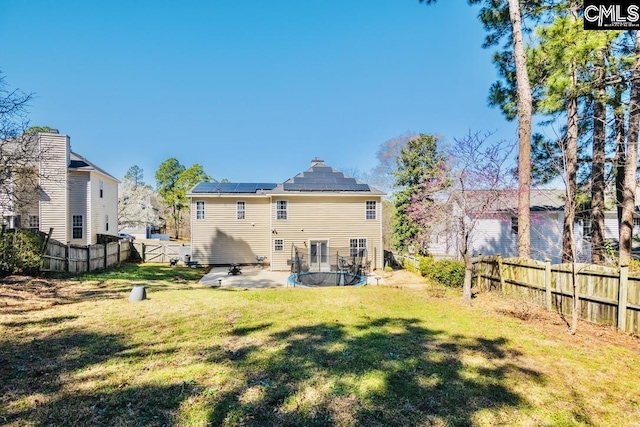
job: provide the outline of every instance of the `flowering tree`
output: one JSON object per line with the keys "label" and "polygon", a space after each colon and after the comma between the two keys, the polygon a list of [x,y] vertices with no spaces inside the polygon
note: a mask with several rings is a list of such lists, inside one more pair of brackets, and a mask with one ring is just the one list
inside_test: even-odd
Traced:
{"label": "flowering tree", "polygon": [[[456,238],[460,254],[465,264],[465,275],[463,289],[463,299],[471,302],[471,282],[473,266],[470,250],[475,229],[479,220],[502,210],[502,201],[510,191],[515,198],[517,194],[515,177],[508,165],[514,146],[503,141],[489,142],[490,134],[484,135],[470,133],[462,138],[454,139],[454,143],[447,151],[447,164],[439,170],[438,176],[422,182],[422,192],[414,195],[408,213],[411,219],[425,231],[424,239],[429,239],[434,226],[448,230]],[[437,189],[447,190],[449,182],[452,186],[447,195]]]}
{"label": "flowering tree", "polygon": [[133,227],[157,225],[159,221],[159,211],[154,207],[152,203],[156,195],[150,186],[137,184],[136,181],[129,177],[125,177],[120,184],[118,208],[118,221],[121,227],[126,226]]}

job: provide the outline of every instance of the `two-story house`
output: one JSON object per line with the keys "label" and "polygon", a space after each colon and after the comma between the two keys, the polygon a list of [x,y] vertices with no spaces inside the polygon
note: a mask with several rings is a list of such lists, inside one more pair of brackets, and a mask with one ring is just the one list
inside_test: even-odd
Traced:
{"label": "two-story house", "polygon": [[10,228],[29,228],[48,232],[52,229],[52,238],[61,242],[82,245],[96,244],[99,234],[116,236],[118,231],[118,180],[94,164],[71,150],[69,136],[53,132],[37,134],[37,140],[39,157],[33,166],[38,182],[19,190],[28,196],[19,198],[23,203],[7,203],[2,214],[4,223]]}
{"label": "two-story house", "polygon": [[255,263],[257,258],[265,257],[272,270],[289,270],[294,248],[298,250],[310,269],[327,271],[337,268],[337,257],[364,253],[372,268],[382,268],[383,262],[381,199],[384,193],[342,173],[324,164],[323,160],[315,158],[309,169],[282,183],[199,183],[189,193],[191,200],[191,223],[192,259],[202,264],[213,265],[246,264]]}

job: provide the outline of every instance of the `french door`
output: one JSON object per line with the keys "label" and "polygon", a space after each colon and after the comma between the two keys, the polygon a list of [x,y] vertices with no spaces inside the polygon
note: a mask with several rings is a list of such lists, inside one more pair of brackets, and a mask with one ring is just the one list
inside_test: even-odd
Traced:
{"label": "french door", "polygon": [[309,267],[310,271],[330,271],[329,256],[329,240],[311,240],[309,247]]}

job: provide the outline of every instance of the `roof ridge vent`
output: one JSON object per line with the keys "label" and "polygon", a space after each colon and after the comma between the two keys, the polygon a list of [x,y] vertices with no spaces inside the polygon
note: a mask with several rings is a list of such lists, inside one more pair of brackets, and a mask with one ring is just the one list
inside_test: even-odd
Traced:
{"label": "roof ridge vent", "polygon": [[324,166],[324,160],[323,160],[316,156],[311,162],[311,167],[317,166],[320,165]]}

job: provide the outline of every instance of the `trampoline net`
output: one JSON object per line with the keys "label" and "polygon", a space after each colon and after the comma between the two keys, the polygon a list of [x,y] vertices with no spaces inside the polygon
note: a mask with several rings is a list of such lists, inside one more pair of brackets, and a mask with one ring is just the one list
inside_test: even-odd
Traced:
{"label": "trampoline net", "polygon": [[312,242],[311,248],[302,248],[292,245],[291,254],[291,272],[294,276],[294,282],[307,286],[346,286],[359,284],[362,280],[362,276],[366,275],[369,263],[366,249],[358,248],[336,248],[319,245],[315,246]]}

